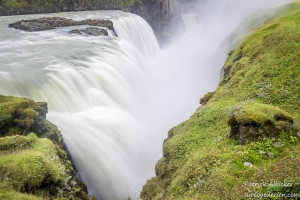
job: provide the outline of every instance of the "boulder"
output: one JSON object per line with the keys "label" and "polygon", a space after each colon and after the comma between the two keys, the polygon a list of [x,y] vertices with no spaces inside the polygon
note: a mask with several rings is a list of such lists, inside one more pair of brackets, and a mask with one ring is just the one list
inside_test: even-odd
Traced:
{"label": "boulder", "polygon": [[265,104],[251,102],[242,104],[234,107],[229,111],[229,115],[228,123],[231,127],[230,138],[238,140],[241,145],[247,144],[247,143],[259,141],[263,138],[268,137],[275,137],[279,135],[282,131],[292,135],[296,135],[299,127],[293,123],[294,121],[292,116],[288,113],[282,110],[277,107]]}
{"label": "boulder", "polygon": [[[109,20],[102,20],[104,19],[94,20],[88,19],[80,21],[77,21],[70,19],[58,17],[43,17],[43,18],[27,20],[23,20],[15,22],[16,23],[9,24],[9,27],[21,30],[30,32],[37,31],[42,31],[47,30],[54,29],[58,27],[76,26],[83,25],[87,25],[101,27],[107,28],[117,35],[114,30],[113,22]],[[105,33],[108,31],[106,30],[97,28],[93,27],[89,27],[89,28],[82,32],[77,30],[78,33],[83,33],[91,35],[109,35]]]}

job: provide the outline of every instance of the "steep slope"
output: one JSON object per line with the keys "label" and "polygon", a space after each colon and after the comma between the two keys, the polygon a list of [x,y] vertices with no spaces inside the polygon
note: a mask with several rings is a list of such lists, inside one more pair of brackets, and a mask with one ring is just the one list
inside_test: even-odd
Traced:
{"label": "steep slope", "polygon": [[230,52],[223,71],[223,77],[216,91],[207,94],[201,100],[202,106],[186,121],[170,130],[167,138],[163,146],[163,157],[158,162],[155,169],[156,176],[149,180],[143,188],[141,195],[141,199],[242,199],[252,195],[291,194],[300,194],[300,142],[299,122],[300,114],[300,24],[300,3],[294,3],[284,7],[284,14],[251,33],[237,48]]}
{"label": "steep slope", "polygon": [[0,96],[0,199],[52,199],[56,198],[79,199],[89,199],[86,186],[76,178],[74,170],[63,142],[62,136],[56,126],[46,120],[47,104],[42,102],[36,103],[29,99],[4,96]]}

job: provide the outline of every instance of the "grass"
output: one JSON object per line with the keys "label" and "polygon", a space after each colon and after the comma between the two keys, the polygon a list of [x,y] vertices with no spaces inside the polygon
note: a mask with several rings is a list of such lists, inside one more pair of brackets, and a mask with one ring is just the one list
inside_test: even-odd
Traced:
{"label": "grass", "polygon": [[9,199],[10,200],[40,200],[44,199],[42,197],[38,197],[33,195],[30,195],[15,191],[12,186],[10,186],[6,184],[1,183],[0,186],[0,198],[1,200],[5,200]]}
{"label": "grass", "polygon": [[[300,3],[296,2],[283,7],[280,15],[246,37],[230,54],[224,68],[224,76],[216,90],[205,97],[205,106],[199,107],[195,113],[186,121],[175,127],[169,132],[169,136],[163,147],[163,156],[156,165],[156,172],[157,176],[148,181],[141,194],[141,198],[149,200],[160,199],[216,199],[243,199],[246,193],[276,191],[287,193],[291,191],[300,193],[299,187],[300,167],[300,158],[299,154],[300,146],[299,140],[296,135],[299,126],[300,100],[300,83],[299,79],[300,73]],[[242,124],[255,124],[263,128],[268,121],[279,130],[278,134],[267,137],[262,136],[259,140],[250,142],[241,146],[237,140],[229,138],[231,128],[228,123],[233,118]],[[262,182],[287,182],[293,183],[293,187],[251,187],[245,183]],[[291,133],[284,128],[288,124],[295,127]],[[249,167],[246,162],[253,165]]]}
{"label": "grass", "polygon": [[[8,136],[0,139],[0,144],[1,148],[0,153],[0,178],[1,186],[6,185],[6,188],[12,188],[15,190],[2,195],[9,195],[10,192],[23,192],[47,195],[44,191],[56,193],[56,187],[62,187],[64,182],[67,177],[68,170],[66,166],[63,164],[58,156],[57,148],[51,141],[45,138],[41,139],[32,133],[27,136]],[[45,187],[48,190],[42,191]]]}
{"label": "grass", "polygon": [[67,197],[70,199],[89,199],[84,184],[78,181],[75,176],[74,170],[64,146],[63,139],[57,127],[50,122],[46,120],[47,104],[42,102],[37,102],[27,99],[0,95],[0,153],[0,199],[57,199]]}

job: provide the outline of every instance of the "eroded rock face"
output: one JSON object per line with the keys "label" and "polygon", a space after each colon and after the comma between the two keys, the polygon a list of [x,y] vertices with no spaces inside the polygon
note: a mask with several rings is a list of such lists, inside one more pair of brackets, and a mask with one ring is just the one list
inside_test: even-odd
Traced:
{"label": "eroded rock face", "polygon": [[[18,21],[9,25],[10,28],[13,28],[25,31],[33,32],[34,31],[42,31],[47,30],[54,29],[58,27],[76,26],[83,25],[88,25],[93,26],[104,27],[114,32],[115,33],[114,29],[113,22],[109,20],[93,20],[89,19],[80,21],[77,21],[70,19],[58,17],[43,17],[43,18],[28,20],[24,20]],[[90,35],[96,34],[97,30],[94,28],[90,28],[85,31],[87,34],[92,33]],[[105,35],[105,31],[101,31],[102,34]]]}
{"label": "eroded rock face", "polygon": [[101,29],[94,27],[89,27],[83,30],[72,30],[68,32],[72,34],[84,35],[99,36],[106,36],[108,35],[108,31],[105,29]]}

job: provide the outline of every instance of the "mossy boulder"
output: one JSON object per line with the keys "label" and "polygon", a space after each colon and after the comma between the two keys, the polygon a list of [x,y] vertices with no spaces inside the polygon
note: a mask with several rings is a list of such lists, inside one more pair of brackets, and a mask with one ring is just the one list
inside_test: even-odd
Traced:
{"label": "mossy boulder", "polygon": [[300,128],[293,124],[294,120],[292,116],[288,113],[282,110],[277,107],[271,105],[256,103],[247,103],[232,107],[230,112],[230,116],[227,123],[231,126],[230,138],[233,138],[239,141],[240,144],[245,144],[251,142],[258,141],[265,137],[274,137],[278,136],[281,132],[285,132],[295,136]]}
{"label": "mossy boulder", "polygon": [[75,172],[68,153],[64,144],[63,139],[57,127],[50,122],[46,120],[47,104],[41,102],[37,103],[29,99],[12,97],[0,96],[0,165],[0,198],[5,199],[55,199],[59,198],[76,199],[88,199],[87,190],[86,186],[76,178]]}

